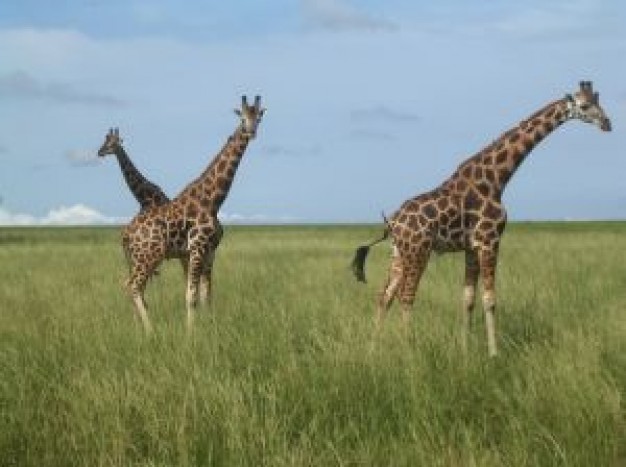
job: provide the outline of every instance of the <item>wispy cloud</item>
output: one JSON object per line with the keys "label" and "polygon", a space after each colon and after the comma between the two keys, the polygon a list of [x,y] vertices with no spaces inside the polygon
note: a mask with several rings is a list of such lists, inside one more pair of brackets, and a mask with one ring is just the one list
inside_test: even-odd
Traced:
{"label": "wispy cloud", "polygon": [[19,225],[27,226],[48,225],[84,225],[107,224],[114,224],[123,222],[127,219],[106,216],[95,210],[83,204],[77,204],[69,207],[63,206],[50,210],[44,217],[38,217],[24,213],[14,213],[0,206],[0,225],[6,226]]}
{"label": "wispy cloud", "polygon": [[420,120],[419,116],[413,112],[393,109],[383,105],[377,105],[379,106],[352,110],[350,114],[351,121],[360,123],[365,122],[381,122],[402,123],[415,122]]}
{"label": "wispy cloud", "polygon": [[99,159],[95,150],[73,149],[66,152],[65,157],[69,162],[71,166],[76,167],[89,167],[97,165],[100,163],[100,159]]}
{"label": "wispy cloud", "polygon": [[385,19],[373,16],[358,8],[347,3],[343,0],[301,0],[305,19],[313,26],[333,31],[354,30],[379,31],[392,31],[398,28],[396,24]]}
{"label": "wispy cloud", "polygon": [[127,102],[116,97],[107,95],[80,91],[73,86],[67,83],[55,82],[43,82],[37,79],[28,73],[23,71],[14,71],[0,76],[0,97],[9,98],[44,100],[68,104],[78,104],[105,107],[123,107],[127,105]]}
{"label": "wispy cloud", "polygon": [[350,130],[350,137],[354,139],[385,142],[392,141],[396,139],[396,137],[389,133],[384,131],[361,128]]}
{"label": "wispy cloud", "polygon": [[262,152],[268,155],[273,156],[295,157],[310,156],[321,154],[321,147],[317,145],[302,147],[297,147],[278,144],[268,144],[261,147]]}

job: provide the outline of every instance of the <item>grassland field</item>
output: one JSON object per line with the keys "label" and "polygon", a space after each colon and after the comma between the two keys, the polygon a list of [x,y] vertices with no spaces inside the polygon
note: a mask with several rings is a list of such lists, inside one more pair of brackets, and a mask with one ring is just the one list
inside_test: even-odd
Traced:
{"label": "grassland field", "polygon": [[215,263],[213,304],[199,310],[193,336],[185,334],[184,281],[178,261],[166,262],[148,286],[146,297],[155,332],[148,338],[134,319],[131,303],[122,288],[127,272],[116,228],[0,228],[0,466],[626,466],[626,222],[584,223],[510,223],[502,243],[498,273],[498,335],[501,353],[495,360],[487,357],[483,316],[478,305],[467,358],[458,350],[464,256],[451,254],[433,257],[421,283],[408,332],[402,325],[397,304],[378,333],[373,326],[375,299],[387,274],[389,243],[373,248],[367,263],[368,284],[356,283],[348,267],[356,246],[381,234],[381,226],[228,226]]}

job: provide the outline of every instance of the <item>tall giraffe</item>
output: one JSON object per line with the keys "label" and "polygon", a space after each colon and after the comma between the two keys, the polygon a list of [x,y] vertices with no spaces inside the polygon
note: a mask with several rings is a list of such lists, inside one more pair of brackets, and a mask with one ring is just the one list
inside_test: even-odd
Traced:
{"label": "tall giraffe", "polygon": [[119,134],[119,128],[110,129],[105,137],[105,141],[98,151],[98,157],[104,157],[107,155],[115,155],[117,159],[124,178],[130,190],[140,205],[142,211],[152,207],[164,204],[170,201],[161,188],[144,177],[134,165],[127,154],[122,145],[123,141]]}
{"label": "tall giraffe", "polygon": [[200,279],[203,274],[207,279],[207,295],[210,291],[210,279],[214,257],[223,233],[217,214],[229,191],[239,164],[249,143],[256,135],[257,128],[265,111],[261,106],[260,96],[256,96],[253,106],[248,105],[246,97],[242,95],[241,108],[234,111],[240,118],[239,125],[207,168],[199,177],[185,187],[181,193],[169,203],[140,212],[124,229],[124,248],[131,265],[130,276],[127,283],[136,311],[146,330],[150,332],[150,324],[143,295],[147,280],[165,258],[180,258],[188,264],[186,298],[187,312],[187,327],[191,330],[198,297]]}
{"label": "tall giraffe", "polygon": [[568,120],[575,119],[596,125],[603,131],[611,131],[611,124],[599,103],[599,94],[592,91],[592,82],[582,80],[579,90],[547,105],[513,128],[482,150],[462,163],[453,174],[438,187],[404,202],[389,220],[385,219],[385,230],[381,238],[357,249],[352,266],[358,280],[365,281],[364,264],[370,246],[392,236],[392,257],[387,281],[379,297],[376,322],[381,322],[396,296],[401,304],[405,320],[407,322],[419,282],[432,252],[465,251],[465,275],[463,301],[463,344],[465,348],[475,302],[475,292],[479,274],[484,282],[482,299],[486,320],[488,352],[491,357],[497,354],[495,330],[495,307],[496,303],[495,278],[499,245],[506,223],[506,212],[501,200],[506,185],[530,151],[551,132]]}

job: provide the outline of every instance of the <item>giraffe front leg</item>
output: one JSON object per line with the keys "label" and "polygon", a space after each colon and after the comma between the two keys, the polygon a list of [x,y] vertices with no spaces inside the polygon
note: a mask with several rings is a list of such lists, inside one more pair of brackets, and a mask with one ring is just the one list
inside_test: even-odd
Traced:
{"label": "giraffe front leg", "polygon": [[212,274],[213,264],[215,256],[215,250],[211,249],[208,253],[205,262],[203,270],[200,281],[199,291],[200,299],[200,303],[204,304],[211,301],[212,293]]}
{"label": "giraffe front leg", "polygon": [[190,333],[192,331],[195,312],[198,300],[198,291],[202,268],[202,255],[198,252],[192,252],[189,257],[188,268],[186,297],[187,319],[187,328]]}
{"label": "giraffe front leg", "polygon": [[463,295],[463,307],[461,320],[462,322],[462,331],[461,340],[462,350],[467,354],[468,346],[468,342],[472,321],[475,304],[476,288],[480,270],[478,262],[478,257],[475,251],[469,250],[465,252],[465,277]]}
{"label": "giraffe front leg", "polygon": [[488,350],[488,354],[492,357],[497,355],[497,345],[495,332],[496,322],[495,314],[496,302],[495,279],[497,260],[497,246],[496,248],[480,250],[478,254],[481,274],[483,282],[483,305],[485,316],[487,338]]}

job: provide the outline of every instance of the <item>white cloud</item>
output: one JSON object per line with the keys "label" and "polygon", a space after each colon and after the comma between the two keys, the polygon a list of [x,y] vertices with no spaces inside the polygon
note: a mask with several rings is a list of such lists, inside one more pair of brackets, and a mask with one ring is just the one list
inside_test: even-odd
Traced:
{"label": "white cloud", "polygon": [[125,219],[106,216],[91,208],[82,204],[77,204],[69,207],[63,206],[55,209],[51,209],[44,217],[38,217],[24,213],[14,213],[4,208],[0,207],[0,225],[5,226],[33,226],[56,225],[83,225],[114,224],[124,222]]}
{"label": "white cloud", "polygon": [[298,218],[290,216],[279,216],[277,217],[260,214],[245,215],[236,213],[231,213],[221,212],[217,214],[221,222],[228,224],[283,224],[296,223],[300,221]]}

